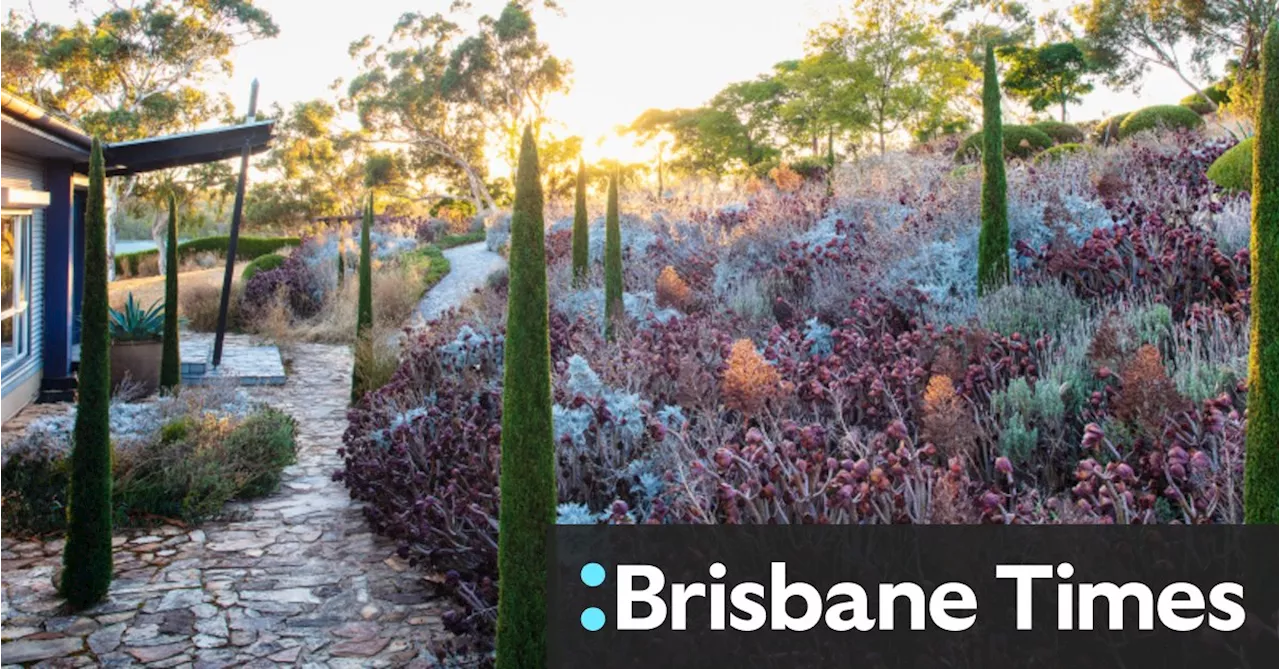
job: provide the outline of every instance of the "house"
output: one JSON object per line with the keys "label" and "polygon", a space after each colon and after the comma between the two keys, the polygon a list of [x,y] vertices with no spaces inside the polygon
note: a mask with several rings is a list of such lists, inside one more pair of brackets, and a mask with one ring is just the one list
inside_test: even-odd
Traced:
{"label": "house", "polygon": [[[0,348],[0,419],[5,420],[36,399],[70,399],[75,386],[73,350],[79,341],[79,320],[84,248],[84,211],[87,194],[87,166],[92,139],[84,131],[7,92],[0,92],[0,185],[3,230],[3,261],[2,344]],[[103,145],[107,177],[121,177],[158,170],[217,161],[240,155],[245,147],[256,154],[269,146],[274,121],[268,120],[221,128]]]}

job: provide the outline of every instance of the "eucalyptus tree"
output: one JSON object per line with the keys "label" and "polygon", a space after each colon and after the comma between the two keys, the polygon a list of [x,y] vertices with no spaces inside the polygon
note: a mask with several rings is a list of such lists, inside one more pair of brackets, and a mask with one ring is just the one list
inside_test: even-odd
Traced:
{"label": "eucalyptus tree", "polygon": [[[279,31],[270,14],[249,0],[110,0],[92,5],[102,8],[94,13],[87,4],[72,2],[80,14],[74,23],[65,26],[42,21],[31,11],[10,11],[0,41],[3,50],[2,87],[76,124],[107,141],[119,141],[193,129],[206,122],[227,115],[231,105],[223,98],[205,93],[209,81],[232,73],[234,49],[249,42],[276,36]],[[139,182],[136,177],[109,180],[107,196],[112,214],[108,232],[108,269],[114,246],[115,230]]]}

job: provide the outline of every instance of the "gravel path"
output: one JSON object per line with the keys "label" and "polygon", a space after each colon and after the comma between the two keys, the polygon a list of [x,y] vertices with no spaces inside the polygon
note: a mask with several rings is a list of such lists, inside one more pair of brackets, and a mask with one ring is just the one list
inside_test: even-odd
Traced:
{"label": "gravel path", "polygon": [[474,290],[483,286],[490,275],[506,267],[506,260],[501,256],[488,250],[482,241],[445,250],[444,254],[451,264],[450,273],[423,298],[413,319],[412,325],[415,329],[436,318],[449,309],[461,305]]}

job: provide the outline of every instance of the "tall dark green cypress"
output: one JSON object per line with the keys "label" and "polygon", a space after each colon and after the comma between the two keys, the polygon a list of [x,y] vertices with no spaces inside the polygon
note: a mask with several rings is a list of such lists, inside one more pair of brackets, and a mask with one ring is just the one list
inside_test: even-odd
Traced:
{"label": "tall dark green cypress", "polygon": [[365,373],[361,366],[371,355],[373,344],[373,325],[370,233],[373,219],[373,194],[371,190],[368,197],[368,202],[363,216],[361,228],[360,256],[358,272],[358,295],[356,333],[351,388],[351,403],[355,404],[366,390],[364,381]]}
{"label": "tall dark green cypress", "polygon": [[608,190],[604,267],[605,281],[605,333],[607,338],[613,338],[616,322],[622,318],[624,309],[623,296],[624,292],[618,199],[618,187],[619,175],[616,169],[610,178]]}
{"label": "tall dark green cypress", "polygon": [[104,161],[100,142],[95,138],[92,145],[85,226],[84,279],[81,310],[82,328],[77,410],[74,427],[69,488],[68,523],[59,591],[73,609],[85,608],[102,600],[107,594],[112,578],[112,452],[109,417],[110,377]]}
{"label": "tall dark green cypress", "polygon": [[982,158],[983,176],[981,199],[981,226],[978,251],[978,294],[997,290],[1009,282],[1009,266],[1008,253],[1010,245],[1007,204],[1007,187],[1005,170],[1001,113],[1001,97],[992,44],[986,44],[983,91],[983,109],[984,113]]}
{"label": "tall dark green cypress", "polygon": [[166,246],[165,301],[162,361],[160,375],[160,387],[170,392],[180,384],[181,378],[179,335],[179,320],[178,251],[176,201],[171,193],[168,198],[169,213]]}
{"label": "tall dark green cypress", "polygon": [[1280,129],[1278,123],[1280,64],[1277,51],[1277,23],[1273,21],[1264,37],[1262,61],[1262,92],[1256,120],[1256,136],[1253,160],[1251,251],[1251,327],[1248,394],[1245,476],[1245,521],[1252,524],[1277,524],[1280,488],[1280,463],[1277,448],[1280,432],[1277,428],[1277,368],[1280,364],[1278,353],[1278,262],[1277,249],[1280,244],[1280,227],[1277,220],[1280,201],[1277,192]]}
{"label": "tall dark green cypress", "polygon": [[504,669],[545,667],[547,617],[545,582],[548,557],[547,530],[555,521],[556,494],[544,234],[543,199],[536,148],[532,133],[526,128],[519,159],[511,227],[501,442],[499,544],[499,597],[497,631],[497,668]]}
{"label": "tall dark green cypress", "polygon": [[586,201],[586,178],[584,162],[580,159],[576,180],[575,197],[575,206],[572,245],[572,262],[575,285],[580,287],[585,283],[589,270],[589,236],[588,217]]}
{"label": "tall dark green cypress", "polygon": [[357,336],[366,336],[373,324],[371,264],[371,242],[370,237],[373,220],[373,193],[369,192],[368,203],[364,213],[361,230],[360,253],[360,264],[358,272],[359,289],[357,319]]}

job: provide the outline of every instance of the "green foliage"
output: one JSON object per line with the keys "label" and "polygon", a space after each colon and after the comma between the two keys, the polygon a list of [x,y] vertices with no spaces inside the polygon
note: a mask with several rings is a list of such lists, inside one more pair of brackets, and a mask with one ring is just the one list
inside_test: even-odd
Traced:
{"label": "green foliage", "polygon": [[1057,282],[1048,282],[1043,284],[1025,285],[1014,284],[983,295],[979,302],[976,315],[983,328],[1007,336],[1017,333],[1026,339],[1034,340],[1042,335],[1059,332],[1085,315],[1087,308],[1085,303],[1069,288]]}
{"label": "green foliage", "polygon": [[110,437],[110,376],[105,195],[105,173],[101,143],[95,137],[90,157],[88,194],[85,217],[84,271],[81,314],[81,360],[78,378],[78,396],[68,489],[68,534],[63,556],[64,569],[59,589],[72,608],[80,609],[98,603],[107,593],[113,574],[111,501],[112,497],[112,447]]}
{"label": "green foliage", "polygon": [[612,338],[614,334],[618,320],[624,317],[623,298],[624,293],[620,225],[618,206],[618,178],[616,174],[611,179],[609,185],[606,216],[604,269],[605,279],[605,317],[604,330],[607,337]]}
{"label": "green foliage", "polygon": [[[373,193],[370,191],[361,226],[360,258],[358,272],[358,292],[356,334],[357,345],[372,338],[373,334],[372,287],[372,264],[370,235],[373,219]],[[359,401],[364,389],[359,381],[367,375],[359,368],[361,360],[357,358],[354,362],[352,380],[351,400],[353,404]]]}
{"label": "green foliage", "polygon": [[1200,128],[1204,123],[1199,114],[1181,105],[1157,105],[1138,110],[1128,115],[1120,125],[1119,132],[1119,138],[1126,138],[1143,131],[1152,130],[1190,130]]}
{"label": "green foliage", "polygon": [[1033,162],[1038,165],[1062,160],[1070,156],[1086,152],[1089,150],[1089,146],[1078,143],[1064,143],[1050,148],[1038,154],[1033,158]]}
{"label": "green foliage", "polygon": [[1031,124],[1031,127],[1043,132],[1051,138],[1056,145],[1072,143],[1082,143],[1085,139],[1084,133],[1079,128],[1074,125],[1062,122],[1054,121],[1043,121]]}
{"label": "green foliage", "polygon": [[[1001,133],[1004,159],[1028,159],[1054,145],[1053,139],[1042,131],[1032,126],[1014,125],[1003,125]],[[979,130],[965,139],[957,149],[955,156],[956,162],[966,162],[979,159],[982,155],[985,143],[983,130]]]}
{"label": "green foliage", "polygon": [[589,272],[589,226],[586,199],[586,179],[584,163],[580,160],[577,173],[575,187],[575,203],[572,245],[572,263],[575,285],[582,286]]}
{"label": "green foliage", "polygon": [[109,309],[109,332],[112,340],[125,342],[158,340],[163,337],[165,330],[165,304],[159,299],[149,307],[144,309],[130,292],[120,310]]}
{"label": "green foliage", "polygon": [[439,247],[435,245],[427,245],[408,253],[402,254],[399,260],[400,264],[421,277],[423,294],[433,287],[448,274],[451,268],[450,262],[444,255]]}
{"label": "green foliage", "polygon": [[546,571],[548,567],[547,529],[555,522],[556,489],[544,234],[543,201],[536,148],[531,130],[526,129],[520,153],[515,202],[512,216],[506,337],[502,403],[499,533],[499,592],[496,666],[500,669],[519,669],[544,666],[546,658]]}
{"label": "green foliage", "polygon": [[985,57],[983,96],[984,123],[983,140],[983,177],[981,199],[981,225],[978,254],[978,289],[980,295],[1006,285],[1009,280],[1009,250],[1010,246],[1005,167],[1002,151],[1007,145],[1002,126],[1001,113],[1001,97],[993,49],[988,44]]}
{"label": "green foliage", "polygon": [[1280,131],[1280,90],[1280,56],[1277,52],[1278,27],[1274,19],[1266,32],[1262,53],[1262,95],[1255,123],[1256,139],[1253,161],[1251,259],[1252,305],[1249,364],[1245,480],[1245,518],[1247,523],[1276,525],[1280,517],[1277,505],[1280,489],[1280,456],[1276,453],[1280,432],[1277,423],[1277,377],[1280,372],[1280,338],[1277,309],[1280,262],[1277,253],[1280,240],[1280,195],[1277,191]]}
{"label": "green foliage", "polygon": [[[258,257],[247,265],[242,272],[241,277],[241,282],[247,282],[260,272],[271,270],[279,267],[285,262],[285,256],[278,254],[272,253]],[[341,284],[343,270],[341,254],[339,254],[339,284]]]}
{"label": "green foliage", "polygon": [[[297,237],[252,237],[240,236],[237,242],[237,260],[252,260],[263,255],[276,252],[287,247],[297,247],[302,241]],[[189,240],[178,244],[176,250],[179,260],[185,261],[201,253],[211,253],[225,255],[229,245],[229,235],[217,235]],[[145,262],[159,253],[157,248],[128,254],[117,254],[114,258],[115,269],[118,275],[138,276],[141,268]]]}
{"label": "green foliage", "polygon": [[1230,102],[1230,96],[1228,90],[1229,83],[1224,81],[1186,96],[1179,101],[1180,105],[1187,107],[1202,115],[1214,112],[1220,107]]}
{"label": "green foliage", "polygon": [[179,319],[179,275],[176,202],[171,194],[168,199],[169,211],[166,244],[166,264],[162,362],[160,376],[160,388],[171,391],[181,383]]}
{"label": "green foliage", "polygon": [[[1013,45],[1000,48],[1000,54],[1009,66],[1004,77],[1004,89],[1012,96],[1025,99],[1033,111],[1039,112],[1052,107],[1060,109],[1060,120],[1065,123],[1068,104],[1080,103],[1082,97],[1093,90],[1093,85],[1085,80],[1091,73],[1091,67],[1084,53],[1076,43],[1069,41],[1045,44],[1032,48]],[[1079,139],[1058,141],[1080,141]]]}
{"label": "green foliage", "polygon": [[451,234],[442,236],[432,244],[440,249],[449,249],[458,246],[481,242],[485,241],[486,235],[484,230],[477,231],[458,234]]}
{"label": "green foliage", "polygon": [[1123,123],[1131,113],[1127,112],[1109,117],[1097,123],[1093,130],[1093,138],[1096,143],[1104,146],[1119,139],[1120,128]]}
{"label": "green foliage", "polygon": [[1221,188],[1232,191],[1250,191],[1252,187],[1253,175],[1253,156],[1255,151],[1256,137],[1249,137],[1225,152],[1214,161],[1207,171],[1206,176],[1213,182]]}

